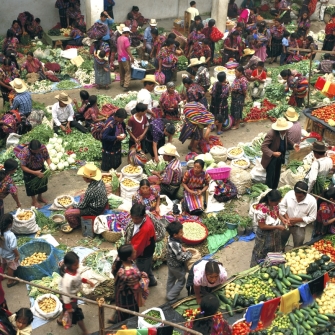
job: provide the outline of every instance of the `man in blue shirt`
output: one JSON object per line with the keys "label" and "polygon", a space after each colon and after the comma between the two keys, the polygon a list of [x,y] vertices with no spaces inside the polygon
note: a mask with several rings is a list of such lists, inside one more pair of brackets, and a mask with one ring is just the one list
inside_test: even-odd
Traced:
{"label": "man in blue shirt", "polygon": [[96,22],[104,24],[107,26],[107,31],[106,35],[102,37],[103,42],[104,41],[107,41],[109,44],[110,38],[110,30],[109,25],[111,25],[115,22],[114,21],[109,15],[106,11],[105,11],[101,13],[100,19],[96,21]]}
{"label": "man in blue shirt", "polygon": [[32,101],[31,94],[27,91],[27,87],[23,80],[17,78],[10,82],[10,84],[16,92],[17,93],[13,101],[13,103],[11,107],[11,110],[18,110],[21,115],[28,117],[30,114],[32,110]]}
{"label": "man in blue shirt", "polygon": [[157,25],[157,23],[155,19],[151,19],[149,23],[149,26],[145,29],[144,33],[143,42],[143,47],[146,53],[147,52],[149,54],[151,53],[152,47],[152,41],[153,41],[151,33],[151,29],[156,27]]}
{"label": "man in blue shirt", "polygon": [[104,9],[110,16],[110,17],[114,19],[113,10],[114,4],[115,6],[115,1],[113,0],[104,0]]}

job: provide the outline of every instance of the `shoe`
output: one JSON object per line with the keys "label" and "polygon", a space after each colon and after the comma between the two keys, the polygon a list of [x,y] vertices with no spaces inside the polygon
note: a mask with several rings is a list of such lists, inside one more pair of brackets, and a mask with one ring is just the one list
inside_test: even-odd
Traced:
{"label": "shoe", "polygon": [[149,283],[149,287],[153,287],[158,285],[157,280],[155,282],[151,283]]}
{"label": "shoe", "polygon": [[130,90],[128,87],[124,87],[124,90],[122,91],[127,92]]}

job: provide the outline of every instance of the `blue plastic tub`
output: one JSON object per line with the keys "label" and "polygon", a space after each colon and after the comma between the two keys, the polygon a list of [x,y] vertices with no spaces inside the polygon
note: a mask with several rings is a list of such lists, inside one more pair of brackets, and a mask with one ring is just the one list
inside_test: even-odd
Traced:
{"label": "blue plastic tub", "polygon": [[133,68],[131,70],[131,78],[134,79],[138,79],[140,80],[144,78],[146,74],[146,70],[145,69]]}

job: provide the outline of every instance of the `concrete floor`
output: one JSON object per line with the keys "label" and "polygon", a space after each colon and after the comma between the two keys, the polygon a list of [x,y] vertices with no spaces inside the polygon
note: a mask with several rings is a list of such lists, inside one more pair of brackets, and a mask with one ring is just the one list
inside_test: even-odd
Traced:
{"label": "concrete floor", "polygon": [[[253,240],[252,242],[236,242],[224,249],[218,252],[216,256],[225,266],[229,276],[249,268],[251,253],[254,244]],[[68,170],[57,174],[52,177],[49,183],[49,189],[45,196],[50,202],[57,196],[61,194],[68,193],[75,194],[82,190],[84,190],[86,186],[80,177],[76,177],[76,170]],[[228,148],[235,145],[239,142],[247,142],[251,140],[260,132],[267,132],[271,126],[271,121],[262,121],[264,122],[248,123],[243,127],[236,131],[229,131],[220,136],[224,146]],[[141,310],[160,305],[165,303],[165,288],[167,276],[167,267],[164,265],[154,272],[158,280],[158,286],[150,289],[150,295],[145,306]],[[6,300],[11,311],[15,311],[22,307],[29,307],[29,302],[25,285],[20,284],[12,288],[8,289],[5,281],[3,286],[6,294]],[[82,305],[83,311],[86,318],[85,322],[90,333],[98,330],[98,324],[97,307],[92,305]],[[74,246],[78,245],[78,241],[82,238],[81,233],[78,229],[70,234],[64,234],[60,232],[53,235],[59,242]],[[36,335],[59,335],[64,332],[63,328],[59,327],[54,320],[32,332]],[[109,91],[103,90],[100,91],[94,88],[88,90],[90,94],[105,94],[113,97],[122,92],[118,82],[114,82]],[[56,92],[44,94],[33,95],[33,100],[50,105],[56,102],[54,97]],[[247,215],[249,208],[248,200],[244,199],[244,201],[239,201],[237,208],[240,215]],[[27,209],[30,205],[30,201],[25,195],[24,188],[21,186],[19,190],[20,199],[23,207]],[[177,148],[183,161],[187,151],[187,145],[183,145],[176,139],[174,139],[174,144]],[[5,202],[6,212],[15,210],[15,204],[11,197],[6,197]],[[131,81],[131,90],[138,91],[142,86],[141,81]],[[65,332],[69,335],[80,334],[79,327],[73,327]],[[73,98],[79,99],[79,89],[66,91]],[[171,20],[163,20],[158,23],[167,29],[171,27]],[[102,248],[115,248],[112,244],[106,242],[101,245]],[[186,289],[181,293],[181,298],[186,296]],[[181,73],[178,73],[178,85],[181,80]],[[306,235],[306,240],[310,239],[310,231]],[[123,159],[123,165],[127,164],[125,156]],[[107,312],[106,319],[112,314]],[[315,28],[320,25],[316,22]],[[313,32],[317,30],[312,28]],[[320,27],[324,27],[323,23]]]}

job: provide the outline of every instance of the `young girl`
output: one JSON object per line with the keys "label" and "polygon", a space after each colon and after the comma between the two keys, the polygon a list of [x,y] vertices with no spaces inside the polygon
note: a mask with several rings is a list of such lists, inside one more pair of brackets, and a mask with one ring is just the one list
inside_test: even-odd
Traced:
{"label": "young girl", "polygon": [[[231,335],[232,331],[227,321],[223,319],[222,313],[218,312],[219,307],[220,303],[218,298],[212,294],[207,294],[202,298],[200,306],[201,312],[197,315],[193,321],[190,321],[185,324],[185,327],[199,332],[203,334],[214,335]],[[190,335],[186,331],[184,335]]]}
{"label": "young girl", "polygon": [[[10,214],[5,214],[1,217],[0,226],[1,235],[0,238],[0,255],[2,259],[2,264],[4,271],[7,263],[8,266],[7,275],[13,277],[15,271],[19,265],[19,259],[20,255],[17,248],[17,240],[15,234],[11,230],[13,222],[13,216]],[[7,287],[9,288],[19,283],[14,280],[8,280]]]}
{"label": "young girl", "polygon": [[84,119],[83,112],[87,105],[90,94],[85,90],[81,90],[80,92],[81,106],[79,107],[77,100],[78,99],[73,99],[73,102],[76,108],[77,113],[75,113],[75,117],[77,121],[83,121]]}
{"label": "young girl", "polygon": [[[147,274],[144,272],[141,273],[135,264],[134,261],[136,257],[136,251],[131,244],[122,245],[118,250],[118,257],[113,264],[112,271],[115,281],[115,304],[119,307],[134,311],[139,312],[139,307],[143,306],[142,298],[146,299],[149,293],[148,289],[149,281]],[[132,315],[124,312],[116,311],[112,320],[108,320],[108,323],[115,323],[123,321],[133,316]]]}
{"label": "young girl", "polygon": [[145,149],[145,139],[149,124],[146,114],[147,110],[147,106],[142,103],[138,103],[136,106],[135,111],[135,115],[131,116],[128,122],[127,128],[129,132],[130,136],[129,143],[129,150],[133,145],[141,143],[142,150],[143,149]]}
{"label": "young girl", "polygon": [[21,309],[16,312],[17,313],[10,315],[9,320],[13,326],[16,331],[16,335],[30,335],[32,332],[32,328],[31,324],[33,321],[33,315],[30,309],[28,308],[21,308]]}
{"label": "young girl", "polygon": [[104,118],[106,117],[98,116],[101,115],[97,105],[97,96],[95,95],[91,95],[88,100],[86,106],[83,111],[83,115],[85,120],[85,125],[88,129],[90,127],[92,123],[95,123],[106,119]]}
{"label": "young girl", "polygon": [[[92,287],[94,287],[94,283],[86,279],[82,278],[77,271],[79,267],[79,258],[77,254],[71,251],[67,253],[64,257],[63,263],[61,267],[61,271],[62,277],[59,284],[59,290],[66,294],[76,295],[80,290],[82,283],[88,284]],[[82,310],[78,307],[76,298],[74,299],[62,294],[63,312],[57,320],[58,325],[63,325],[62,321],[63,313],[66,311],[71,313],[72,319],[72,324],[78,323],[83,335],[89,335],[83,320],[84,316]]]}

